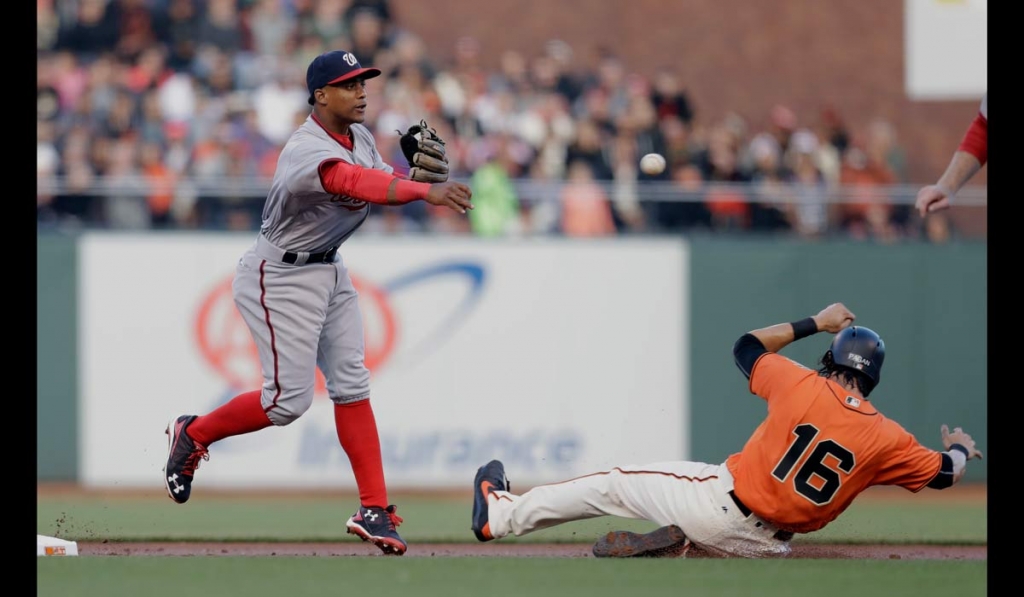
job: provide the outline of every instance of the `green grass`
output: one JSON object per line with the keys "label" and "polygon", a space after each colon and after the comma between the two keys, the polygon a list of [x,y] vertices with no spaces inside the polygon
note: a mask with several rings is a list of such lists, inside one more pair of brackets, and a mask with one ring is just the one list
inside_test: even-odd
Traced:
{"label": "green grass", "polygon": [[[273,541],[334,541],[344,536],[343,524],[356,505],[351,499],[222,498],[197,495],[185,505],[175,505],[163,496],[136,499],[116,498],[41,496],[37,501],[38,533],[73,540],[149,541],[157,540],[227,541],[232,540]],[[855,502],[842,516],[820,532],[796,537],[795,541],[861,543],[942,543],[987,544],[987,513],[985,503],[971,504],[953,500],[947,502],[893,503],[874,501]],[[394,496],[393,501],[399,505],[399,514],[406,520],[399,530],[407,540],[418,542],[476,542],[470,530],[471,501]],[[505,542],[592,542],[597,536],[614,529],[647,531],[655,526],[647,522],[607,517],[570,523],[520,538],[509,537]]]}
{"label": "green grass", "polygon": [[[37,558],[37,596],[168,597],[195,595],[260,597],[346,595],[405,595],[409,597],[450,597],[464,595],[495,597],[697,596],[788,597],[826,593],[831,597],[877,595],[973,597],[987,594],[987,562],[966,560],[841,560],[819,559],[763,560],[597,560],[592,558],[492,557],[425,557],[388,558],[376,556],[299,557],[177,556]],[[350,540],[342,526],[354,507],[354,498],[231,498],[196,493],[187,505],[175,505],[162,495],[136,498],[41,494],[37,499],[38,533],[80,541],[196,540],[325,541]],[[987,513],[985,504],[953,499],[891,502],[868,500],[857,503],[822,532],[797,537],[794,542],[987,543]],[[392,495],[405,521],[400,530],[409,542],[477,542],[469,529],[471,501]],[[647,530],[654,526],[647,522],[606,517],[566,524],[521,538],[507,537],[503,542],[589,542],[610,529]]]}
{"label": "green grass", "polygon": [[39,558],[37,596],[170,597],[193,595],[260,597],[346,595],[407,595],[417,597],[485,596],[489,597],[522,596],[594,597],[611,596],[730,596],[787,597],[827,593],[830,597],[877,595],[973,597],[987,594],[986,563],[977,561],[695,560],[613,560],[522,558],[349,558],[231,557],[127,558],[82,557],[76,558]]}

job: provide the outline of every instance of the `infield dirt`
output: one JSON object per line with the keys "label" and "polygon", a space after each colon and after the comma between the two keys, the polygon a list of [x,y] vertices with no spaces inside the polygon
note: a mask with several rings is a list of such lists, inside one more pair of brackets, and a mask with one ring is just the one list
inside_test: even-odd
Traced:
{"label": "infield dirt", "polygon": [[[356,557],[369,556],[386,557],[374,547],[360,543],[218,543],[172,542],[150,543],[78,542],[80,556],[292,556],[315,557]],[[794,544],[790,558],[932,560],[948,559],[965,560],[987,560],[987,546],[889,545],[850,545]],[[593,558],[588,544],[551,544],[529,543],[525,544],[412,544],[404,557],[536,557]],[[691,551],[686,557],[707,557]]]}
{"label": "infield dirt", "polygon": [[[351,538],[334,543],[320,542],[305,543],[283,542],[258,543],[250,542],[146,542],[78,541],[79,556],[293,556],[316,557],[384,557],[375,546]],[[830,544],[795,541],[790,558],[927,560],[987,560],[988,545]],[[404,557],[534,557],[593,558],[590,544],[578,543],[495,542],[483,544],[467,543],[448,544],[438,543],[412,543]],[[934,500],[972,502],[987,502],[987,487],[982,484],[955,487],[950,490],[915,494],[894,487],[877,487],[869,490],[857,500],[906,501],[920,503]],[[66,485],[39,485],[36,492],[41,496],[55,493],[100,496],[110,499],[150,494],[150,491],[93,491]],[[230,495],[237,499],[283,495],[302,500],[303,495],[288,491],[246,492],[223,492],[222,497]],[[685,557],[692,558],[709,557],[692,549]],[[444,492],[425,492],[421,494],[436,497],[450,495]],[[310,492],[304,496],[317,497],[336,492]]]}

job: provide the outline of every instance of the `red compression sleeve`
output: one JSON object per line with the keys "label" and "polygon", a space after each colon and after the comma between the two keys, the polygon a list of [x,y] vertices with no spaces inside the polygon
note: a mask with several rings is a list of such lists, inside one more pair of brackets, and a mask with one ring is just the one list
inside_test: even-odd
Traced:
{"label": "red compression sleeve", "polygon": [[975,156],[983,166],[987,160],[987,120],[979,113],[974,120],[964,136],[958,148],[959,150],[967,152]]}
{"label": "red compression sleeve", "polygon": [[345,404],[334,404],[334,410],[337,436],[350,462],[360,496],[361,505],[385,508],[389,505],[386,485],[384,476],[379,436],[374,413],[369,399]]}
{"label": "red compression sleeve", "polygon": [[271,426],[272,423],[261,403],[261,390],[256,390],[241,394],[207,414],[194,419],[187,429],[188,435],[194,440],[207,447],[211,444],[225,438],[253,432]]}
{"label": "red compression sleeve", "polygon": [[[401,179],[383,171],[349,164],[341,160],[324,162],[319,169],[322,185],[327,192],[350,197],[372,203],[390,205],[400,205],[419,199],[424,199],[431,184]],[[393,181],[395,186],[391,188]]]}

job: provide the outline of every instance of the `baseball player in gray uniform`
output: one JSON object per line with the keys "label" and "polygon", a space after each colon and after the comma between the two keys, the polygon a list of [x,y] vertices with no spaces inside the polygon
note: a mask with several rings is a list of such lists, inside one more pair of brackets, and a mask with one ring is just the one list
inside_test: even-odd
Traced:
{"label": "baseball player in gray uniform", "polygon": [[386,554],[403,555],[408,546],[395,529],[402,521],[388,499],[376,422],[370,403],[369,372],[364,364],[363,324],[356,291],[338,248],[365,222],[372,204],[399,205],[418,199],[463,213],[472,208],[470,187],[447,179],[447,162],[443,154],[443,141],[425,149],[440,160],[421,155],[410,156],[410,178],[395,176],[393,167],[383,162],[370,131],[363,124],[367,103],[366,80],[381,75],[379,68],[362,68],[353,53],[338,50],[316,56],[307,69],[307,85],[313,110],[283,147],[264,209],[260,234],[238,262],[232,288],[234,301],[250,330],[258,351],[264,379],[261,389],[243,393],[203,416],[184,414],[173,418],[167,426],[168,452],[163,478],[170,498],[179,504],[189,500],[194,474],[202,460],[209,460],[209,446],[221,439],[294,422],[313,402],[316,367],[322,371],[334,410],[338,438],[351,463],[361,502],[346,524],[347,531],[375,544]]}

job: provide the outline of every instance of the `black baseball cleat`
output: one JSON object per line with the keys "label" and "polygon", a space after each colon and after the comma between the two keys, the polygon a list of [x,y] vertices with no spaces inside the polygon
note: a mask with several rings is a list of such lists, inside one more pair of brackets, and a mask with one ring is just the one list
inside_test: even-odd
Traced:
{"label": "black baseball cleat", "polygon": [[642,534],[625,531],[611,531],[597,541],[593,546],[592,551],[594,556],[599,558],[614,557],[624,558],[629,557],[683,557],[689,549],[691,544],[679,526],[669,524],[648,533]]}
{"label": "black baseball cleat", "polygon": [[474,500],[471,529],[479,541],[489,541],[494,539],[489,527],[489,511],[487,498],[493,491],[510,491],[510,484],[505,474],[503,463],[497,460],[493,460],[478,469],[473,483]]}
{"label": "black baseball cleat", "polygon": [[386,555],[403,555],[407,549],[407,545],[397,532],[396,527],[402,523],[403,519],[397,515],[397,507],[390,504],[387,508],[383,508],[374,506],[368,507],[361,506],[357,511],[346,523],[347,532],[358,536],[364,541],[373,543]]}
{"label": "black baseball cleat", "polygon": [[191,439],[186,430],[187,426],[197,417],[193,415],[182,415],[171,420],[165,431],[168,436],[168,455],[164,470],[164,481],[169,497],[177,503],[185,503],[189,498],[195,470],[199,467],[201,460],[210,460],[207,448]]}

